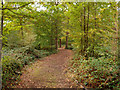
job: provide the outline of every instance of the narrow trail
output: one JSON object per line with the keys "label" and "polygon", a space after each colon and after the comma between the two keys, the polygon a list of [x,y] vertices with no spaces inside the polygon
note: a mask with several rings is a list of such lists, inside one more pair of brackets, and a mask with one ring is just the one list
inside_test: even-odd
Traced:
{"label": "narrow trail", "polygon": [[69,60],[72,58],[73,52],[70,50],[65,49],[61,48],[60,48],[58,53],[57,54],[53,54],[49,56],[48,56],[36,61],[36,62],[30,65],[22,71],[23,73],[21,77],[20,76],[21,81],[20,81],[19,85],[15,86],[18,88],[69,88],[71,86],[70,83],[71,82],[68,82],[65,76],[64,69],[65,69],[67,65]]}

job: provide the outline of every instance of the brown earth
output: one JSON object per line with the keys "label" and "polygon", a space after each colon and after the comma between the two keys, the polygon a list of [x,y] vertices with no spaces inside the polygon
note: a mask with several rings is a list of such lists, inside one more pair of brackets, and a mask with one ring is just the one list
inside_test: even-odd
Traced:
{"label": "brown earth", "polygon": [[16,86],[16,88],[67,88],[71,87],[71,85],[67,78],[65,76],[65,70],[68,64],[68,61],[72,58],[73,52],[70,50],[65,49],[61,48],[60,48],[58,53],[57,54],[53,54],[49,56],[48,56],[36,61],[36,62],[30,65],[29,65],[22,70],[22,74],[23,73],[21,77],[20,78],[21,82],[20,80],[19,85]]}

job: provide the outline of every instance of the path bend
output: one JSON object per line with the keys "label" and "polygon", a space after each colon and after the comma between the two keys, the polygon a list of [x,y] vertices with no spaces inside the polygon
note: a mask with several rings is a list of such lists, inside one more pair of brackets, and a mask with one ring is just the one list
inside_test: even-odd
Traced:
{"label": "path bend", "polygon": [[50,56],[45,57],[40,60],[38,60],[34,63],[30,65],[22,71],[23,73],[21,77],[20,76],[21,81],[20,81],[19,85],[15,86],[18,88],[69,88],[70,86],[70,82],[68,82],[65,76],[64,69],[65,69],[67,65],[69,60],[72,58],[73,54],[72,50],[68,50],[66,49],[60,48],[58,53],[50,55]]}

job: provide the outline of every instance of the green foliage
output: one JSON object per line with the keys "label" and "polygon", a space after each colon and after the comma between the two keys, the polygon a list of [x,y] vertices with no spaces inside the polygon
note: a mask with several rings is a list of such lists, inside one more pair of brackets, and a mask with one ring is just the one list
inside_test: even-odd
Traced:
{"label": "green foliage", "polygon": [[[25,46],[27,47],[16,48],[9,50],[9,48],[7,49],[3,49],[2,62],[2,83],[3,85],[1,86],[6,87],[8,87],[12,85],[13,84],[14,86],[16,82],[17,85],[18,81],[17,81],[22,73],[21,72],[22,68],[26,65],[28,65],[35,61],[37,57],[38,58],[41,58],[49,55],[53,53],[57,53],[54,51],[52,52],[44,50],[40,50],[34,49],[34,48],[30,46]],[[12,82],[9,82],[10,81]]]}
{"label": "green foliage", "polygon": [[76,3],[71,3],[67,4],[69,8],[65,15],[69,18],[69,27],[72,41],[73,39],[72,45],[76,54],[75,58],[72,61],[70,67],[71,74],[74,74],[73,81],[76,81],[77,79],[78,84],[78,88],[81,83],[84,85],[84,86],[94,88],[118,88],[120,84],[119,79],[120,74],[118,73],[119,71],[117,55],[118,55],[117,50],[117,42],[115,38],[117,35],[115,34],[118,34],[117,22],[117,10],[116,12],[117,4],[113,2],[114,3],[107,3],[91,2],[87,3],[83,2],[79,3],[78,2]]}
{"label": "green foliage", "polygon": [[3,6],[4,27],[3,32],[3,38],[2,40],[4,49],[3,50],[2,62],[3,70],[2,79],[3,77],[3,86],[6,86],[10,84],[9,80],[16,81],[19,77],[21,73],[21,69],[26,65],[32,63],[36,58],[40,58],[57,52],[55,49],[56,45],[56,41],[61,38],[63,46],[66,42],[66,32],[69,32],[68,39],[68,49],[73,49],[77,54],[71,63],[72,67],[71,66],[70,72],[75,74],[73,81],[77,80],[80,83],[85,83],[83,84],[90,87],[101,88],[110,88],[119,87],[119,73],[118,69],[119,69],[117,61],[119,61],[114,58],[117,58],[117,48],[118,28],[117,21],[118,23],[117,16],[118,15],[117,8],[117,3],[115,2],[106,3],[98,2],[91,2],[59,3],[58,5],[53,2],[41,3],[37,5],[42,6],[47,10],[37,10],[38,7],[34,5],[32,7],[33,2],[5,2]]}
{"label": "green foliage", "polygon": [[[4,27],[3,36],[4,34],[3,43],[4,45],[9,47],[10,48],[14,48],[18,47],[25,46],[34,42],[35,40],[35,35],[33,31],[33,30],[32,26],[30,30],[28,27],[30,26],[24,25],[24,30],[21,30],[21,26],[16,26],[15,23],[17,21],[12,21],[14,22],[10,22]],[[15,27],[13,28],[8,28],[10,27]],[[28,24],[28,22],[25,23]],[[19,24],[18,22],[17,24]],[[22,34],[23,32],[23,36]]]}
{"label": "green foliage", "polygon": [[[99,57],[100,53],[99,51],[101,51],[101,47],[105,49],[106,45],[107,47],[111,47],[112,45],[111,43],[114,39],[115,33],[117,33],[117,27],[115,25],[117,21],[117,16],[115,16],[117,12],[116,9],[116,3],[106,3],[92,2],[86,3],[82,2],[79,2],[75,3],[71,3],[67,4],[68,6],[68,11],[65,12],[65,16],[70,19],[65,19],[65,21],[64,21],[67,26],[67,30],[68,28],[70,33],[70,37],[73,41],[72,44],[75,50],[76,51],[80,53],[85,56],[89,56],[94,57],[92,56]],[[114,8],[111,7],[114,6]],[[108,52],[111,53],[111,52],[112,51]],[[85,10],[84,8],[85,6]],[[116,29],[115,31],[115,27]]]}
{"label": "green foliage", "polygon": [[62,12],[61,7],[59,4],[58,6],[56,5],[53,6],[54,3],[49,3],[43,6],[48,8],[46,9],[48,10],[42,11],[44,10],[38,11],[37,11],[35,15],[36,17],[36,18],[32,20],[34,21],[32,21],[34,25],[33,28],[35,29],[34,31],[36,35],[36,40],[35,42],[36,46],[40,46],[37,48],[42,48],[40,49],[48,47],[54,49],[55,47],[54,48],[55,44],[55,37],[56,39],[57,37],[58,41],[61,36],[62,24],[63,10]]}
{"label": "green foliage", "polygon": [[72,66],[69,70],[70,72],[74,74],[73,81],[77,80],[78,82],[78,86],[81,83],[83,83],[85,86],[93,88],[118,88],[120,84],[119,73],[119,68],[115,59],[111,57],[109,58],[101,57],[97,59],[96,59],[93,57],[89,57],[89,59],[87,60],[85,60],[85,57],[79,56],[77,57],[76,57],[71,61],[70,65]]}

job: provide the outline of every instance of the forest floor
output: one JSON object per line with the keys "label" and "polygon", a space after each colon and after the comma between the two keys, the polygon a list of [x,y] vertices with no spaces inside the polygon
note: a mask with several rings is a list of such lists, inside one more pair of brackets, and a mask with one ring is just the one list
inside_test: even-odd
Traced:
{"label": "forest floor", "polygon": [[63,48],[59,48],[59,52],[55,54],[53,54],[49,56],[42,58],[39,60],[38,60],[34,63],[25,67],[22,71],[22,75],[20,76],[20,80],[19,85],[15,86],[17,88],[67,88],[71,87],[71,84],[67,78],[66,76],[65,78],[65,70],[67,67],[69,61],[73,56],[73,52],[72,50],[68,50]]}

